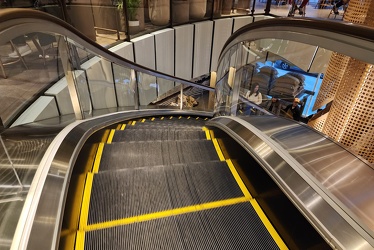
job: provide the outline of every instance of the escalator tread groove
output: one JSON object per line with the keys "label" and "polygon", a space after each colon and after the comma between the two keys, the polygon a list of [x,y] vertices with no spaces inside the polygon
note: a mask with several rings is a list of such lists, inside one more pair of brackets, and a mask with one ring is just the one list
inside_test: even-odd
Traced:
{"label": "escalator tread groove", "polygon": [[217,160],[219,159],[211,142],[207,140],[202,141],[196,140],[183,140],[179,141],[152,141],[130,142],[119,142],[105,145],[102,158],[101,159],[99,171],[103,171],[127,168],[136,168],[144,166],[151,166],[166,165],[190,162],[195,162]]}
{"label": "escalator tread groove", "polygon": [[[94,174],[87,221],[87,225],[97,229],[85,231],[84,249],[235,249],[280,249],[275,242],[241,189],[226,162],[220,160],[213,142],[207,139],[203,128],[205,121],[196,117],[159,117],[154,119],[140,119],[134,122],[128,122],[123,130],[116,130],[111,142],[104,146],[100,161],[99,172]],[[107,226],[114,221],[118,222],[112,226]],[[135,222],[130,218],[135,218]]]}
{"label": "escalator tread groove", "polygon": [[90,231],[86,233],[85,245],[85,249],[187,249],[236,249],[262,249],[267,250],[279,248],[269,234],[252,207],[249,203],[241,203],[236,205],[197,212],[168,217],[160,219],[109,228],[96,231]]}
{"label": "escalator tread groove", "polygon": [[199,204],[239,197],[244,196],[241,191],[225,162],[215,161],[216,162],[193,163],[143,168],[108,171],[96,174],[92,188],[89,217],[88,222],[92,224],[151,213]]}

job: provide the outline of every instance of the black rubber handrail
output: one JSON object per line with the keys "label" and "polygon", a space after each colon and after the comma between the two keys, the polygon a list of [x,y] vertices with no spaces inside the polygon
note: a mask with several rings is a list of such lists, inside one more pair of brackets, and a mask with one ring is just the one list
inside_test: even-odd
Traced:
{"label": "black rubber handrail", "polygon": [[[341,36],[348,38],[354,38],[358,41],[364,41],[368,43],[374,43],[374,29],[370,27],[343,21],[333,21],[324,19],[308,18],[299,18],[280,17],[276,18],[273,18],[257,21],[242,27],[232,34],[226,42],[220,54],[220,60],[225,51],[226,51],[231,47],[236,44],[243,41],[250,41],[251,33],[260,30],[265,30],[276,33],[280,36],[282,36],[280,31],[291,31],[295,30],[306,35],[310,34],[314,36],[321,32],[321,37],[334,40],[334,37]],[[288,39],[286,32],[281,39]],[[312,29],[316,32],[311,33]],[[329,37],[325,35],[329,33]],[[357,44],[357,48],[361,46]],[[348,45],[351,41],[347,42]]]}
{"label": "black rubber handrail", "polygon": [[201,85],[181,78],[172,76],[140,65],[128,60],[101,46],[84,35],[74,27],[62,20],[54,16],[41,11],[17,8],[11,8],[9,9],[0,10],[0,29],[4,30],[18,24],[24,24],[30,22],[30,20],[35,20],[49,22],[59,26],[62,28],[54,32],[66,33],[74,35],[74,41],[82,45],[89,50],[97,54],[118,65],[125,67],[160,78],[200,88],[209,91],[213,91],[214,89],[208,86]]}

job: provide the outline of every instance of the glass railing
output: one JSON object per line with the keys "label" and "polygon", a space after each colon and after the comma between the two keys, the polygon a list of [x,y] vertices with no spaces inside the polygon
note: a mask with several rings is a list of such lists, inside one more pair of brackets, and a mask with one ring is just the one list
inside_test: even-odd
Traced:
{"label": "glass railing", "polygon": [[[331,57],[335,52],[362,60],[368,63],[372,63],[372,59],[367,56],[371,50],[370,46],[365,44],[368,54],[351,53],[343,49],[332,46],[340,43],[340,36],[346,36],[347,41],[352,39],[348,33],[342,35],[342,30],[350,24],[338,23],[331,24],[322,20],[310,23],[317,24],[318,28],[314,27],[309,28],[315,32],[308,37],[303,34],[299,27],[292,28],[293,21],[298,22],[302,20],[282,19],[277,19],[276,23],[277,29],[284,22],[283,33],[290,34],[290,38],[271,38],[276,36],[270,33],[270,28],[254,33],[252,39],[249,31],[245,34],[245,29],[240,30],[231,37],[231,43],[227,43],[219,60],[217,75],[217,92],[219,93],[218,100],[226,100],[222,104],[216,103],[215,113],[220,113],[226,107],[230,106],[230,112],[225,112],[226,115],[244,114],[240,111],[243,107],[242,100],[251,101],[247,99],[257,86],[262,97],[262,101],[258,105],[265,109],[277,105],[276,112],[271,112],[286,117],[293,118],[291,113],[284,110],[297,98],[299,107],[301,111],[301,121],[307,122],[311,117],[328,106],[325,105],[316,110],[314,105]],[[317,30],[322,26],[335,28],[336,36],[332,32],[327,35],[328,42],[322,43]],[[270,38],[260,40],[255,37],[260,34]],[[259,21],[259,23],[275,23],[270,21]],[[259,112],[245,112],[245,114],[254,114]],[[305,24],[310,20],[303,20]],[[357,40],[358,45],[362,43]]]}
{"label": "glass railing", "polygon": [[[91,48],[87,45],[87,41],[81,40],[81,44],[69,37],[69,31],[59,27],[49,28],[47,24],[38,24],[41,30],[45,28],[51,31],[42,31],[28,32],[33,25],[20,20],[21,24],[13,26],[14,30],[10,29],[3,31],[0,39],[3,49],[1,63],[3,76],[0,80],[0,84],[8,90],[3,92],[3,104],[0,109],[0,116],[5,127],[17,126],[23,124],[48,120],[62,116],[77,119],[83,119],[114,111],[153,108],[190,108],[207,111],[207,92],[212,89],[210,87],[159,73],[132,63],[121,58],[114,53],[102,50],[94,43],[90,41]],[[193,97],[201,99],[198,106],[193,106],[179,101],[178,95],[189,95],[191,88],[198,88],[202,91]],[[21,36],[16,29],[25,31]],[[44,15],[41,13],[32,11],[30,13]],[[54,32],[57,28],[61,33]]]}
{"label": "glass railing", "polygon": [[[355,62],[361,62],[367,69],[371,69],[374,62],[373,29],[349,23],[334,23],[318,20],[279,18],[279,19],[259,21],[242,28],[231,36],[222,50],[218,65],[216,90],[215,115],[238,116],[244,120],[251,121],[251,125],[259,120],[263,121],[262,125],[270,138],[274,140],[278,136],[277,129],[269,129],[266,124],[268,120],[253,116],[267,115],[262,109],[274,115],[283,116],[297,121],[308,122],[310,117],[319,112],[327,111],[331,107],[327,105],[320,110],[316,110],[317,95],[322,83],[331,84],[338,80],[334,73],[339,71],[343,66],[343,59],[337,64],[329,65],[333,59],[346,57]],[[373,168],[369,161],[362,160],[360,152],[351,150],[353,148],[343,144],[307,126],[292,122],[288,124],[290,132],[280,134],[293,142],[303,138],[307,140],[306,144],[300,146],[292,143],[292,148],[287,151],[295,156],[296,162],[301,162],[310,176],[305,178],[317,182],[319,187],[324,188],[323,194],[333,201],[330,205],[342,208],[341,214],[356,227],[365,240],[371,244],[374,233],[373,212],[367,205],[372,198],[365,198],[365,202],[356,200],[356,196],[366,196],[370,192],[361,180],[373,175]],[[361,122],[367,115],[367,108],[373,111],[373,98],[363,92],[368,80],[365,79],[354,100],[359,103],[362,99],[364,104],[362,109],[354,108],[350,114],[344,110],[339,116],[352,118],[355,114]],[[361,159],[356,162],[339,162],[341,156],[332,154],[328,156],[314,155],[305,148],[309,147],[323,151],[329,151],[315,142],[326,141],[340,148],[342,153]],[[318,140],[313,141],[312,136],[308,136],[304,133],[298,137],[296,132],[302,127],[319,135]],[[354,74],[354,69],[344,69],[352,75],[347,75],[343,84],[345,90],[352,88],[353,84],[349,77]],[[301,158],[304,152],[313,164],[317,162],[315,167],[309,168]],[[366,125],[361,123],[357,129],[362,129],[361,135],[367,133]],[[292,107],[301,110],[298,118],[293,112],[289,112]],[[369,78],[370,70],[361,73],[363,78]],[[329,92],[326,87],[322,94],[328,96]],[[261,95],[262,101],[256,104],[257,97]],[[337,162],[334,172],[329,168]],[[325,178],[321,178],[320,171],[326,173]],[[336,103],[341,104],[342,100],[332,100]],[[370,185],[372,176],[365,182]],[[321,158],[326,159],[327,163],[323,163]],[[357,193],[350,196],[352,190]],[[295,125],[296,130],[290,129]],[[344,98],[351,98],[347,94]],[[340,177],[335,176],[338,171]],[[262,131],[262,126],[257,128]],[[354,146],[356,141],[352,139]],[[365,144],[363,148],[369,147]]]}

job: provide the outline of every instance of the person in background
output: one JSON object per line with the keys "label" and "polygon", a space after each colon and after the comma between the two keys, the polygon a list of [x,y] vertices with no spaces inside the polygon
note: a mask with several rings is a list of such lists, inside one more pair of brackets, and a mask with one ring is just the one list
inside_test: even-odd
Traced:
{"label": "person in background", "polygon": [[274,97],[272,97],[271,100],[269,100],[266,104],[265,108],[270,112],[278,116],[280,115],[280,112],[282,105],[278,98]]}
{"label": "person in background", "polygon": [[338,9],[342,6],[349,3],[349,0],[339,0],[335,5],[334,3],[333,10],[334,14],[338,15],[339,13]]}
{"label": "person in background", "polygon": [[[262,102],[262,95],[259,91],[259,85],[257,84],[253,84],[252,87],[252,89],[246,93],[245,98],[249,101],[258,105],[260,105]],[[250,105],[245,109],[245,113],[250,115],[251,111],[254,112],[253,110],[253,106],[250,106]]]}
{"label": "person in background", "polygon": [[309,0],[303,0],[299,7],[297,5],[298,0],[293,0],[292,3],[292,5],[288,15],[288,17],[290,17],[294,16],[294,15],[297,10],[299,11],[299,15],[303,15],[304,13],[303,8],[308,4]]}
{"label": "person in background", "polygon": [[289,110],[292,114],[293,119],[297,121],[300,121],[301,115],[301,110],[299,106],[300,102],[299,98],[294,98],[293,103],[288,105],[283,111],[287,114],[287,113]]}
{"label": "person in background", "polygon": [[247,92],[245,96],[248,100],[258,105],[260,105],[262,102],[262,95],[259,91],[259,86],[258,84],[254,84],[253,86],[252,84],[252,90]]}

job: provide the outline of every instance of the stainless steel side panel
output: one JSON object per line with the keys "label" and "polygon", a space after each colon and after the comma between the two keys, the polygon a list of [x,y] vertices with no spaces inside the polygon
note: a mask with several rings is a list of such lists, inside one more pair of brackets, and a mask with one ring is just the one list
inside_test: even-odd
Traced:
{"label": "stainless steel side panel", "polygon": [[337,143],[305,125],[294,121],[273,116],[252,116],[248,117],[220,117],[212,119],[208,124],[219,128],[225,131],[243,146],[263,167],[292,201],[332,247],[340,249],[374,249],[374,244],[373,234],[374,228],[373,220],[374,216],[374,171],[370,165],[347,150]]}

